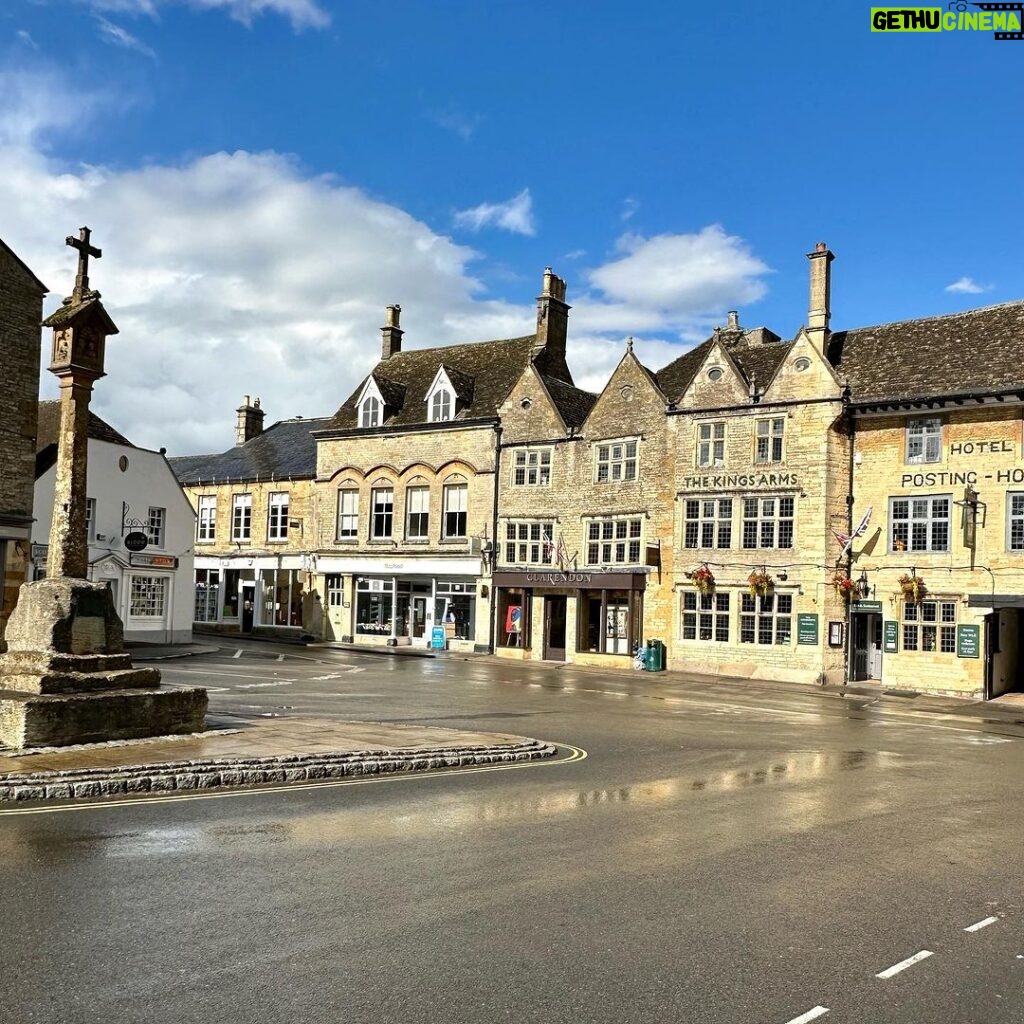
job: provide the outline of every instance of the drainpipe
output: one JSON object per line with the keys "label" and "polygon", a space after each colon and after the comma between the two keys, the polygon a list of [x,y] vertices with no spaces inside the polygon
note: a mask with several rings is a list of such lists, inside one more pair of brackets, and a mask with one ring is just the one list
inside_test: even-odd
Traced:
{"label": "drainpipe", "polygon": [[499,552],[498,521],[499,508],[500,474],[502,428],[500,422],[495,425],[495,463],[494,486],[492,517],[492,549],[490,563],[491,573],[490,596],[489,632],[488,639],[489,653],[494,654],[497,646],[497,595],[493,580],[494,574]]}
{"label": "drainpipe", "polygon": [[[853,555],[852,548],[853,542],[854,464],[856,421],[850,407],[851,390],[847,384],[843,392],[843,410],[846,417],[849,440],[847,512],[847,535],[851,537],[849,549],[847,553],[847,578],[852,579]],[[848,684],[852,682],[853,659],[852,654],[853,596],[851,592],[846,611],[846,632],[844,648],[844,678]]]}

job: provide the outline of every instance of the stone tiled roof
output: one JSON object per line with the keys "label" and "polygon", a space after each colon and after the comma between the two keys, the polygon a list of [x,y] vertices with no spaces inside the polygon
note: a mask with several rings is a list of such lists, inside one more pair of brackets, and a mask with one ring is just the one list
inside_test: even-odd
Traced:
{"label": "stone tiled roof", "polygon": [[[39,401],[38,412],[36,447],[37,454],[49,446],[57,444],[59,434],[60,414],[60,402],[56,400]],[[89,415],[88,436],[94,439],[108,442],[113,444],[134,447],[131,442],[97,415],[90,410]]]}
{"label": "stone tiled roof", "polygon": [[245,444],[219,454],[175,457],[168,460],[179,481],[183,484],[193,484],[257,480],[278,480],[312,478],[316,471],[316,443],[311,432],[326,427],[331,422],[328,417],[279,421]]}
{"label": "stone tiled roof", "polygon": [[792,349],[792,342],[774,342],[769,344],[750,346],[741,346],[729,351],[741,370],[748,384],[754,381],[759,389],[765,388],[774,377],[783,361]]}
{"label": "stone tiled roof", "polygon": [[[455,420],[496,418],[498,407],[530,361],[535,335],[525,337],[416,350],[403,351],[378,364],[372,374],[379,385],[382,377],[401,390],[397,405],[392,406],[387,394],[385,398],[389,414],[384,427],[427,423],[426,396],[439,368],[444,364],[464,403]],[[354,429],[358,422],[357,400],[365,384],[365,377],[326,426],[333,429]]]}
{"label": "stone tiled roof", "polygon": [[0,249],[7,253],[12,260],[19,266],[38,289],[43,293],[47,293],[49,289],[18,256],[1,238],[0,241]]}
{"label": "stone tiled roof", "polygon": [[1024,388],[1024,302],[1019,301],[957,313],[836,332],[830,338],[828,355],[834,367],[848,381],[854,403],[895,401]]}
{"label": "stone tiled roof", "polygon": [[554,377],[542,375],[542,380],[567,427],[580,428],[597,400],[597,395],[577,388]]}
{"label": "stone tiled roof", "polygon": [[684,353],[654,375],[658,385],[670,402],[677,402],[692,382],[713,343],[713,339],[708,339],[696,347]]}

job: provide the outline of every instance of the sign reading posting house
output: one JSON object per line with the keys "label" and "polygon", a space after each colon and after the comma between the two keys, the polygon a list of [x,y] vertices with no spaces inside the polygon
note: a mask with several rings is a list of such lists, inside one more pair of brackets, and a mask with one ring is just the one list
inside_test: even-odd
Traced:
{"label": "sign reading posting house", "polygon": [[818,631],[819,617],[817,613],[800,613],[797,617],[797,643],[801,645],[818,645]]}
{"label": "sign reading posting house", "polygon": [[885,620],[883,627],[883,653],[898,653],[898,622],[891,620]]}
{"label": "sign reading posting house", "polygon": [[958,658],[980,658],[980,627],[975,624],[963,624],[957,626],[957,635],[956,639],[957,653]]}

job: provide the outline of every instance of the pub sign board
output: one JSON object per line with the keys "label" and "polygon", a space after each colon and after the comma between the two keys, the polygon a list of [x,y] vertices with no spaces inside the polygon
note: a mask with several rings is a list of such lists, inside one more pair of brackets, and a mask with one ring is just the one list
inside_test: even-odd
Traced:
{"label": "pub sign board", "polygon": [[958,658],[980,658],[980,626],[975,624],[962,624],[957,626],[957,636],[956,641]]}
{"label": "pub sign board", "polygon": [[817,613],[800,613],[797,617],[797,643],[801,645],[818,645],[818,639],[819,617]]}
{"label": "pub sign board", "polygon": [[883,653],[898,653],[898,622],[893,620],[886,620],[883,625]]}
{"label": "pub sign board", "polygon": [[148,537],[145,533],[138,531],[134,531],[127,534],[124,538],[125,547],[128,551],[135,552],[141,552],[148,546],[149,542]]}

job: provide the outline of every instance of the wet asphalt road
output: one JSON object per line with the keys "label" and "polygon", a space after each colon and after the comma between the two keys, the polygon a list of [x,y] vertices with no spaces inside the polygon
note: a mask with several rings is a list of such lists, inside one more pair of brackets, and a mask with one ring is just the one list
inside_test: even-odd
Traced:
{"label": "wet asphalt road", "polygon": [[[252,644],[212,656],[162,663],[167,682],[213,686],[212,706],[222,718],[312,714],[516,732],[584,749],[587,758],[500,770],[389,779],[261,793],[0,816],[0,884],[3,894],[0,1020],[78,1022],[408,1022],[583,1021],[775,1024],[813,1020],[905,1024],[1017,1024],[1024,1016],[1024,727],[916,714],[911,703],[880,706],[824,694],[752,684],[665,684],[658,676],[579,673],[571,669],[351,654]],[[926,950],[930,953],[886,979],[875,976]]]}

